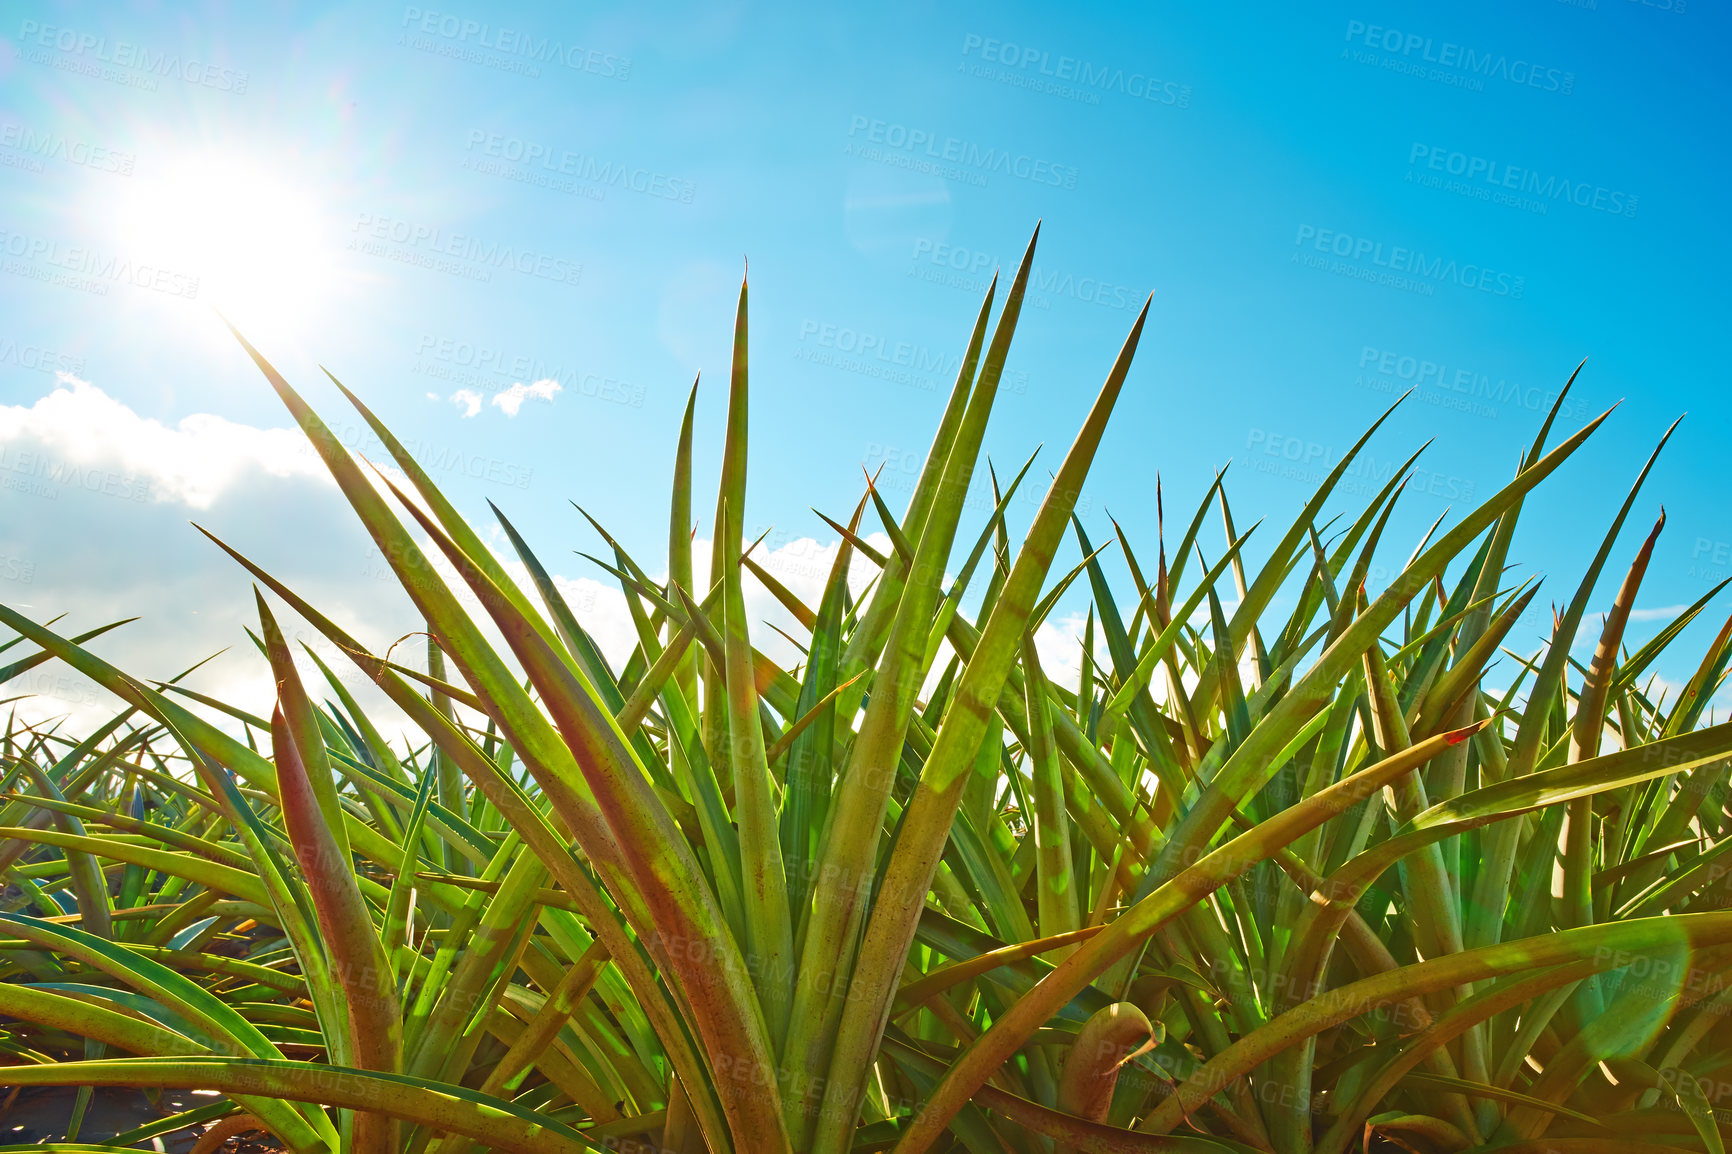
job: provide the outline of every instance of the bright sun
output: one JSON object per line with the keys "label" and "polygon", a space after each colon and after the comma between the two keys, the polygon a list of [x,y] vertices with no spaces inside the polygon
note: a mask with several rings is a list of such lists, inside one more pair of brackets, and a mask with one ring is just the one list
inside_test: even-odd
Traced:
{"label": "bright sun", "polygon": [[215,154],[189,156],[163,168],[160,175],[141,174],[127,183],[115,221],[119,242],[129,254],[199,278],[198,299],[214,306],[245,330],[300,334],[330,294],[336,271],[329,231],[322,220],[319,203],[284,173],[248,160]]}

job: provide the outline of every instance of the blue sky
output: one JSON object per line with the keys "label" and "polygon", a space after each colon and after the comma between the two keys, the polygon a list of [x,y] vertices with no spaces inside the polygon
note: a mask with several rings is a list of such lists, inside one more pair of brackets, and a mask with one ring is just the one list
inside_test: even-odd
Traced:
{"label": "blue sky", "polygon": [[[1097,540],[1117,516],[1141,551],[1153,553],[1155,471],[1179,520],[1226,462],[1237,519],[1285,524],[1329,465],[1400,391],[1417,389],[1372,445],[1363,490],[1426,438],[1436,438],[1393,530],[1392,564],[1447,506],[1460,511],[1503,484],[1559,385],[1585,356],[1569,428],[1622,398],[1623,408],[1529,507],[1512,561],[1550,575],[1544,600],[1567,599],[1624,491],[1668,423],[1689,412],[1650,480],[1601,587],[1603,604],[1663,501],[1669,517],[1640,601],[1650,611],[1691,602],[1732,571],[1722,458],[1728,418],[1719,347],[1727,294],[1725,14],[1697,0],[1595,0],[1442,6],[1371,1],[1308,5],[1152,5],[1044,10],[1027,5],[694,5],[663,10],[514,4],[22,4],[0,26],[0,379],[12,519],[0,565],[15,601],[90,618],[136,594],[160,621],[150,660],[226,597],[245,608],[239,577],[183,526],[202,511],[262,555],[311,574],[322,548],[345,557],[329,595],[368,566],[352,527],[268,488],[315,482],[272,456],[287,418],[211,312],[225,308],[338,425],[353,430],[319,364],[364,395],[478,519],[491,497],[574,576],[595,540],[566,501],[579,500],[649,562],[661,560],[672,443],[689,385],[701,370],[699,475],[714,477],[735,292],[750,260],[753,406],[749,530],[831,541],[810,505],[841,516],[857,497],[862,464],[913,480],[986,282],[1043,220],[1037,272],[988,448],[1011,464],[1042,443],[1054,468],[1147,293],[1155,297],[1134,372],[1084,499]],[[38,403],[57,386],[50,369],[70,369],[110,401],[111,449],[82,448]],[[130,444],[128,419],[185,432],[210,436],[161,442],[171,458],[211,444],[255,446],[195,483]],[[29,455],[37,440],[111,480],[52,487]]]}

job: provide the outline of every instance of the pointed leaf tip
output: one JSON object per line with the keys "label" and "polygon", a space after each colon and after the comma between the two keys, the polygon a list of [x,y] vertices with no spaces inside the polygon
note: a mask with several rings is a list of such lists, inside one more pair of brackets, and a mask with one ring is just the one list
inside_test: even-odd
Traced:
{"label": "pointed leaf tip", "polygon": [[1444,735],[1449,745],[1454,746],[1473,737],[1489,726],[1495,718],[1495,715],[1458,729],[1450,731]]}

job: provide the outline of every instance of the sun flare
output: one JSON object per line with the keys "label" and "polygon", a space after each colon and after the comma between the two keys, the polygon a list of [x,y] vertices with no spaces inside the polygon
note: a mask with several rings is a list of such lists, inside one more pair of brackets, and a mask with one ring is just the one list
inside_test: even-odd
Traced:
{"label": "sun flare", "polygon": [[320,202],[288,173],[248,158],[199,153],[163,166],[158,174],[142,174],[128,185],[113,219],[124,250],[199,280],[198,297],[241,324],[288,334],[302,329],[329,294],[336,268]]}

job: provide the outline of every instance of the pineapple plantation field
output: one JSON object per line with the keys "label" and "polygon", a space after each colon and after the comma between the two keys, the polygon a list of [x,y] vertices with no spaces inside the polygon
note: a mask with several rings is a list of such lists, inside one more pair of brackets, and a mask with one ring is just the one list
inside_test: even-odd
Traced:
{"label": "pineapple plantation field", "polygon": [[[1217,483],[1151,540],[1089,539],[1075,507],[1135,355],[1147,311],[1133,323],[1079,429],[1054,429],[1063,458],[993,470],[981,450],[1029,280],[1033,242],[1008,285],[988,290],[918,480],[894,505],[871,484],[829,523],[842,542],[816,604],[782,586],[743,536],[748,487],[747,291],[740,292],[724,430],[669,429],[671,491],[665,556],[632,556],[599,525],[637,636],[628,659],[610,662],[543,563],[554,546],[467,522],[356,392],[342,391],[391,456],[361,460],[241,333],[241,344],[312,445],[425,625],[409,639],[356,638],[249,556],[249,540],[210,538],[258,598],[252,641],[277,690],[269,716],[104,661],[106,623],[41,621],[1,604],[0,686],[50,663],[115,694],[125,708],[88,732],[10,718],[0,739],[0,1133],[32,1150],[276,1148],[302,1154],[571,1154],[596,1149],[701,1154],[1478,1151],[1646,1154],[1724,1151],[1721,1103],[1732,1086],[1732,817],[1727,808],[1732,729],[1710,713],[1732,654],[1732,621],[1696,653],[1674,644],[1713,604],[1717,586],[1636,647],[1624,637],[1664,518],[1640,471],[1621,506],[1580,513],[1599,546],[1584,573],[1550,574],[1550,643],[1529,649],[1541,577],[1509,564],[1528,494],[1620,433],[1613,413],[1575,429],[1539,413],[1520,466],[1479,506],[1453,510],[1416,543],[1386,533],[1418,453],[1365,501],[1337,489],[1373,425],[1285,526],[1256,521]],[[1033,639],[1061,599],[1087,606],[1077,677],[1054,677]],[[788,664],[767,657],[745,589],[767,590],[800,624]],[[333,667],[289,636],[316,632],[392,703],[392,719],[369,715]],[[715,503],[693,489],[693,442],[703,434],[724,446]],[[967,500],[984,475],[995,503],[981,524]],[[694,559],[694,526],[713,526],[707,568]],[[1044,493],[1028,525],[1006,515],[1031,492]]]}

